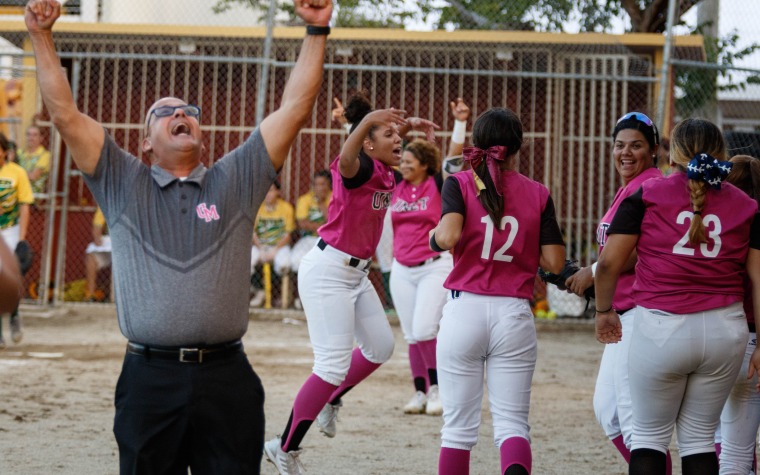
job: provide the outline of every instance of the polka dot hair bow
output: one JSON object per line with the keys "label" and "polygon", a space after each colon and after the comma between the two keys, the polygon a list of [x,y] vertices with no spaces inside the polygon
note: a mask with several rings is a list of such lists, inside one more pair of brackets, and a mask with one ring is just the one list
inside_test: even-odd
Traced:
{"label": "polka dot hair bow", "polygon": [[473,171],[485,160],[489,173],[494,184],[498,195],[502,197],[501,184],[501,174],[498,162],[504,161],[507,153],[507,147],[503,146],[493,146],[485,150],[475,147],[467,147],[463,149],[463,159],[471,163]]}
{"label": "polka dot hair bow", "polygon": [[711,187],[715,189],[720,189],[722,181],[726,179],[732,167],[732,162],[721,161],[705,153],[702,153],[695,156],[689,163],[687,169],[687,177],[690,179],[703,181]]}

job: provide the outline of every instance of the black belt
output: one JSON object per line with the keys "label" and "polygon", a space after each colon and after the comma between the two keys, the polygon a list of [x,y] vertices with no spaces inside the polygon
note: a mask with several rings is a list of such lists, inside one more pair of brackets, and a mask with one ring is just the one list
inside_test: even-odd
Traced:
{"label": "black belt", "polygon": [[155,358],[168,360],[172,360],[184,363],[200,363],[207,362],[229,356],[242,351],[243,346],[241,340],[203,347],[176,348],[149,346],[129,341],[127,347],[127,352],[143,356],[147,358]]}
{"label": "black belt", "polygon": [[754,322],[748,322],[748,326],[749,332],[754,333],[756,333],[756,329],[755,324]]}
{"label": "black belt", "polygon": [[423,266],[426,264],[430,264],[436,261],[442,257],[439,253],[438,255],[429,259],[423,261],[418,264],[415,264],[408,267],[418,267]]}
{"label": "black belt", "polygon": [[[348,262],[348,265],[355,268],[359,268],[360,263],[361,264],[362,260],[351,256]],[[324,250],[328,245],[321,237],[317,242],[317,246],[320,250]],[[368,263],[364,266],[362,270],[368,270],[371,265],[371,261],[367,259]]]}

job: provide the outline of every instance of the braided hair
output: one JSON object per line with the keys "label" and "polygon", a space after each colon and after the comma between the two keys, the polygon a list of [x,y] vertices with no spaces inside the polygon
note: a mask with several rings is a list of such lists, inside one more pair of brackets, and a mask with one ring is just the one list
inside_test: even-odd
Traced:
{"label": "braided hair", "polygon": [[[713,123],[704,119],[685,119],[677,124],[674,128],[671,137],[670,152],[671,162],[677,165],[680,170],[685,171],[691,159],[700,154],[707,154],[721,161],[727,161],[727,150],[724,138],[719,128]],[[692,208],[694,215],[691,221],[689,231],[689,242],[693,245],[707,241],[706,233],[701,214],[704,208],[708,185],[704,181],[689,179],[688,186]]]}

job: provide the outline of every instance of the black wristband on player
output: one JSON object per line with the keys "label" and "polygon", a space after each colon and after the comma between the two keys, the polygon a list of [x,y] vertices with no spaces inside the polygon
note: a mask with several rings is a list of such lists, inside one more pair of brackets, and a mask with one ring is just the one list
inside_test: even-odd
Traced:
{"label": "black wristband on player", "polygon": [[327,26],[307,25],[306,30],[306,35],[329,35],[331,31],[331,27]]}
{"label": "black wristband on player", "polygon": [[440,247],[437,243],[435,239],[435,233],[432,233],[430,237],[429,244],[431,249],[436,252],[442,252],[446,251],[446,250]]}

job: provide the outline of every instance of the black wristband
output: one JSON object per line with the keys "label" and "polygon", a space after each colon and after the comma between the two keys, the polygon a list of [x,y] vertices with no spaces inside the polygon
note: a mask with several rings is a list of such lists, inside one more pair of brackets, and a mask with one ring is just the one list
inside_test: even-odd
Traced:
{"label": "black wristband", "polygon": [[446,250],[440,247],[437,243],[435,239],[435,233],[432,233],[430,237],[429,244],[431,249],[436,252],[442,252],[446,251]]}
{"label": "black wristband", "polygon": [[306,30],[306,35],[325,35],[325,36],[330,34],[331,30],[330,26],[307,25]]}
{"label": "black wristband", "polygon": [[595,309],[595,312],[598,313],[607,313],[611,311],[614,308],[610,307],[608,309],[601,311],[597,309]]}

